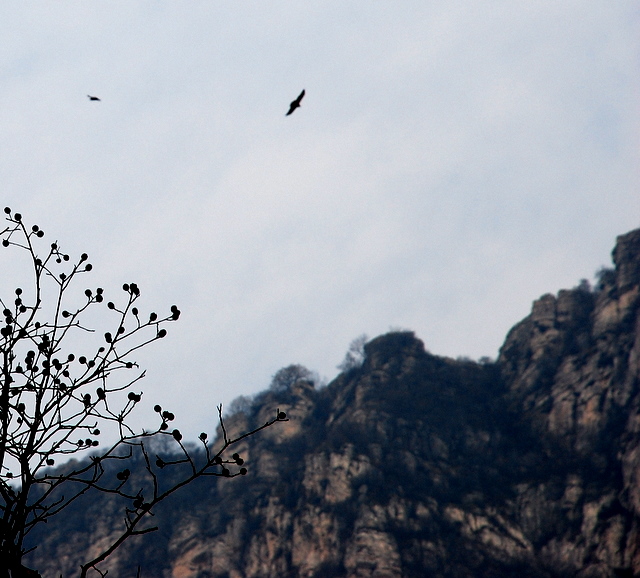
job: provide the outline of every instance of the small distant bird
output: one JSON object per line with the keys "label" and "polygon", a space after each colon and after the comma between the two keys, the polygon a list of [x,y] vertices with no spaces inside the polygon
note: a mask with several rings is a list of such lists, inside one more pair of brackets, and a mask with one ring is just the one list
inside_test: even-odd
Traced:
{"label": "small distant bird", "polygon": [[294,112],[296,108],[300,107],[300,103],[305,94],[305,90],[303,89],[302,91],[296,99],[290,103],[290,107],[288,113],[287,111],[286,116],[290,115]]}
{"label": "small distant bird", "polygon": [[96,96],[88,95],[87,95],[90,101],[100,101],[101,99]]}

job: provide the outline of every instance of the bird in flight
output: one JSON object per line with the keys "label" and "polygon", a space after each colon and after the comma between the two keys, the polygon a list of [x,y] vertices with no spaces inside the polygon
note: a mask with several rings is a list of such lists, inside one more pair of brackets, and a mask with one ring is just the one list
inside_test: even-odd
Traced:
{"label": "bird in flight", "polygon": [[296,108],[300,107],[300,103],[305,94],[305,90],[303,89],[302,91],[296,99],[290,103],[290,107],[288,113],[287,111],[286,116],[290,115],[294,112]]}
{"label": "bird in flight", "polygon": [[90,101],[100,101],[101,99],[96,96],[88,95],[87,95]]}

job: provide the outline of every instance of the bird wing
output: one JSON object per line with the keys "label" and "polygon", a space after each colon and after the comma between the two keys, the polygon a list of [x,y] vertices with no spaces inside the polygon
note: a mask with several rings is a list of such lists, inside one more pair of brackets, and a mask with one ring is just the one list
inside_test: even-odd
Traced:
{"label": "bird wing", "polygon": [[299,96],[296,99],[290,103],[290,107],[288,112],[286,113],[286,117],[287,116],[293,113],[295,109],[299,107],[300,106],[300,102],[304,96],[305,94],[305,90],[303,89]]}

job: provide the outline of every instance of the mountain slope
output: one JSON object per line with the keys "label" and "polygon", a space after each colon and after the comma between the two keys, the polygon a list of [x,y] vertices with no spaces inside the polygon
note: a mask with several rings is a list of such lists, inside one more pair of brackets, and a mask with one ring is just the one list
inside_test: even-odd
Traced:
{"label": "mountain slope", "polygon": [[[110,575],[126,578],[137,575],[179,578],[331,577],[603,577],[640,575],[640,229],[619,237],[613,253],[615,269],[603,272],[596,292],[583,286],[535,300],[531,314],[511,329],[496,363],[456,361],[431,355],[411,332],[389,333],[366,344],[364,364],[345,372],[320,391],[302,380],[283,393],[265,392],[244,412],[231,416],[226,427],[237,432],[264,422],[278,406],[292,418],[252,439],[239,450],[249,465],[249,476],[232,480],[205,480],[155,511],[159,531],[126,544],[110,561]],[[33,538],[38,547],[28,562],[47,577],[72,576],[86,551],[119,526],[122,516],[106,496],[97,496],[76,505],[71,513]]]}

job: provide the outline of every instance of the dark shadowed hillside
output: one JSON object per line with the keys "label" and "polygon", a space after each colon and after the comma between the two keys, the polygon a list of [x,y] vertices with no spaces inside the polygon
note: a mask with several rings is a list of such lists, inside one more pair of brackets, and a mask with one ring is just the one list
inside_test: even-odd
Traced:
{"label": "dark shadowed hillside", "polygon": [[[345,372],[320,391],[300,380],[286,391],[262,393],[250,407],[228,419],[228,429],[238,431],[263,423],[276,406],[286,411],[292,420],[264,432],[239,450],[249,465],[249,475],[234,480],[212,479],[201,482],[155,512],[160,531],[130,541],[112,558],[109,576],[133,578],[140,565],[142,578],[347,577],[630,577],[640,575],[640,229],[620,237],[613,253],[615,269],[603,271],[595,291],[583,286],[535,300],[531,314],[510,331],[496,363],[456,361],[431,355],[411,332],[386,334],[366,344],[364,363]],[[86,498],[68,515],[33,538],[38,547],[28,562],[49,578],[72,577],[83,554],[122,523],[122,516],[104,496]]]}

